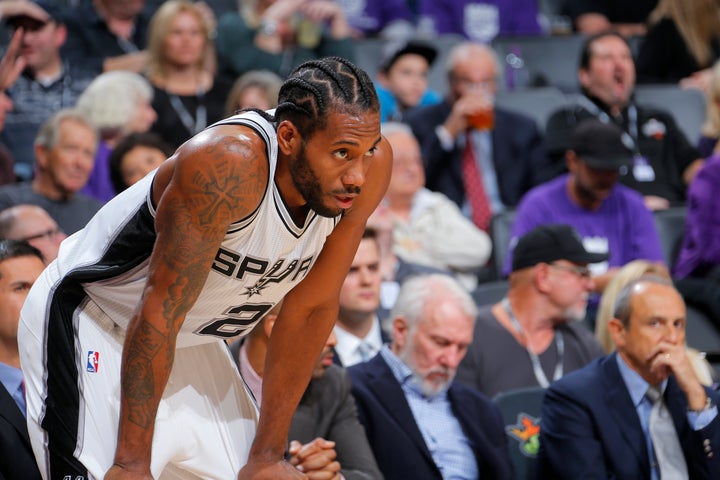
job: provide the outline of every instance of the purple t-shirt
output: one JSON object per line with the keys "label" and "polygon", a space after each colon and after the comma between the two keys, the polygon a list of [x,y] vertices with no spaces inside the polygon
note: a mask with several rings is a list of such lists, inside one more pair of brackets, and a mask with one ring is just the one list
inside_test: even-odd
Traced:
{"label": "purple t-shirt", "polygon": [[419,15],[420,31],[433,31],[437,34],[460,34],[471,40],[487,44],[497,36],[530,35],[536,35],[542,33],[538,20],[538,0],[420,0]]}
{"label": "purple t-shirt", "polygon": [[406,1],[402,0],[337,0],[341,6],[351,26],[367,35],[376,34],[393,21],[402,20],[412,21],[412,14]]}
{"label": "purple t-shirt", "polygon": [[706,160],[702,168],[697,174],[690,185],[688,191],[687,213],[685,231],[683,242],[674,270],[675,277],[684,278],[690,276],[703,277],[708,270],[720,265],[720,210],[720,199],[717,192],[720,181],[720,155],[714,155]]}
{"label": "purple t-shirt", "polygon": [[566,188],[568,173],[530,190],[520,202],[512,230],[509,253],[504,268],[506,275],[510,270],[512,249],[518,238],[540,224],[555,223],[569,224],[576,229],[587,251],[602,253],[609,252],[609,261],[589,266],[595,274],[601,274],[609,267],[622,266],[633,260],[642,259],[657,262],[664,262],[660,241],[652,215],[644,204],[642,196],[638,192],[617,183],[609,196],[597,210],[593,211],[582,208],[571,201]]}
{"label": "purple t-shirt", "polygon": [[105,141],[100,141],[96,152],[93,170],[86,185],[81,190],[81,192],[94,198],[104,203],[115,197],[116,193],[111,181],[110,176],[109,158],[111,154],[112,150]]}

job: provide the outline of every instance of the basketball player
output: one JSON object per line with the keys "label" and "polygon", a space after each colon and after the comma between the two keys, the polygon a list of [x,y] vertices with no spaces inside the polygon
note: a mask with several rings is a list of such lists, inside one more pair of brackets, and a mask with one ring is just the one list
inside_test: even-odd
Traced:
{"label": "basketball player", "polygon": [[[21,359],[27,382],[28,420],[35,454],[45,479],[261,479],[306,478],[283,459],[290,420],[337,315],[339,290],[361,238],[366,220],[385,193],[391,170],[391,150],[380,134],[379,103],[368,75],[344,59],[328,58],[301,64],[283,85],[274,118],[265,112],[248,112],[226,119],[192,138],[154,172],[110,201],[82,231],[63,242],[57,260],[38,281],[23,309],[20,331]],[[273,305],[285,297],[269,347],[259,416],[222,340],[247,333]]]}

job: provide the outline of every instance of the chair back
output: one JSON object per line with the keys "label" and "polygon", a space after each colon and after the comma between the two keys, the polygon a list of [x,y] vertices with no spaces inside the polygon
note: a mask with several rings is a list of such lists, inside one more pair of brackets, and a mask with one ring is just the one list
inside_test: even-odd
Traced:
{"label": "chair back", "polygon": [[681,88],[673,84],[647,85],[637,85],[634,92],[635,99],[638,105],[647,105],[669,112],[674,118],[677,125],[684,134],[691,145],[696,145],[701,135],[701,128],[706,115],[706,97],[701,91],[691,88]]}
{"label": "chair back", "polygon": [[552,86],[533,88],[501,92],[496,96],[496,105],[502,108],[523,114],[535,120],[538,126],[539,132],[545,132],[546,123],[551,114],[555,111],[564,108],[568,103],[565,95],[557,88]]}
{"label": "chair back", "polygon": [[535,479],[536,458],[538,453],[541,423],[540,415],[542,402],[546,389],[538,386],[512,390],[497,394],[493,399],[494,403],[501,409],[510,456],[518,480]]}

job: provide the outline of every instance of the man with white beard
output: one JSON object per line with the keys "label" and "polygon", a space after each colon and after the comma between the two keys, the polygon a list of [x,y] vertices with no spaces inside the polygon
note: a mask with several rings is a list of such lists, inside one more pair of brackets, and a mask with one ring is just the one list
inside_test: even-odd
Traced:
{"label": "man with white beard", "polygon": [[508,293],[500,302],[480,308],[477,318],[477,326],[472,344],[458,369],[458,381],[476,388],[491,397],[500,392],[526,387],[547,386],[567,373],[582,367],[604,353],[590,330],[579,321],[585,318],[589,292],[594,289],[594,281],[587,265],[607,260],[607,253],[591,253],[586,250],[578,234],[572,227],[562,224],[546,224],[534,228],[519,239],[513,253]]}
{"label": "man with white beard", "polygon": [[464,356],[473,337],[473,330],[477,308],[465,289],[449,276],[441,274],[412,277],[404,282],[388,320],[392,334],[392,344],[383,346],[379,353],[367,362],[349,368],[360,420],[363,425],[381,471],[386,480],[414,478],[431,479],[453,478],[460,479],[492,478],[498,480],[514,478],[500,413],[487,397],[479,392],[453,381],[457,367]]}

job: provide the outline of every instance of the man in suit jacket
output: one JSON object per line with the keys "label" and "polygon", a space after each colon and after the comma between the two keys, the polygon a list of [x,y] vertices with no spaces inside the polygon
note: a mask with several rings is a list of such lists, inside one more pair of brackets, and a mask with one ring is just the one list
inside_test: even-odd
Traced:
{"label": "man in suit jacket", "polygon": [[701,386],[685,353],[685,306],[679,294],[669,282],[655,277],[643,277],[630,283],[619,293],[614,318],[610,321],[609,329],[617,348],[616,352],[564,377],[550,387],[543,402],[539,458],[539,478],[568,479],[613,478],[619,480],[658,479],[661,475],[658,463],[669,457],[654,454],[658,449],[647,432],[652,405],[644,395],[650,385],[664,388],[663,399],[671,416],[679,446],[685,460],[687,475],[672,478],[717,479],[720,471],[720,456],[715,451],[720,445],[720,421],[717,414],[718,393]]}
{"label": "man in suit jacket", "polygon": [[7,240],[0,240],[0,453],[0,480],[33,480],[41,478],[30,443],[25,418],[25,403],[23,381],[17,346],[17,328],[20,316],[20,310],[29,289],[45,266],[40,252],[25,241]]}
{"label": "man in suit jacket", "polygon": [[[404,118],[421,144],[428,189],[441,192],[457,203],[466,213],[470,209],[465,188],[462,161],[466,145],[471,142],[482,174],[484,187],[493,213],[517,204],[524,193],[532,187],[549,179],[550,171],[541,135],[535,122],[526,116],[494,107],[493,100],[497,87],[498,64],[494,53],[488,46],[467,42],[454,47],[448,58],[448,96],[442,103],[409,111]],[[473,126],[473,118],[480,111],[494,116],[494,125],[487,125],[481,129]]]}
{"label": "man in suit jacket", "polygon": [[[290,462],[296,466],[302,465],[305,474],[322,474],[339,473],[347,480],[382,480],[382,475],[377,466],[371,450],[365,438],[363,427],[358,420],[356,407],[350,391],[350,380],[346,371],[333,363],[332,349],[335,343],[335,337],[332,332],[313,372],[311,380],[294,414],[289,433],[290,444],[288,453]],[[278,303],[248,336],[230,346],[232,356],[237,364],[246,383],[260,405],[265,356],[270,335],[280,307]]]}
{"label": "man in suit jacket", "polygon": [[392,343],[383,347],[378,355],[369,361],[349,368],[355,398],[359,414],[381,471],[387,480],[460,478],[471,479],[481,478],[499,480],[513,478],[513,468],[510,461],[500,411],[483,395],[477,391],[453,382],[454,374],[472,339],[474,319],[477,310],[470,296],[454,279],[441,273],[410,278],[402,286],[390,318],[392,325]]}

